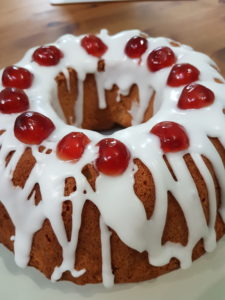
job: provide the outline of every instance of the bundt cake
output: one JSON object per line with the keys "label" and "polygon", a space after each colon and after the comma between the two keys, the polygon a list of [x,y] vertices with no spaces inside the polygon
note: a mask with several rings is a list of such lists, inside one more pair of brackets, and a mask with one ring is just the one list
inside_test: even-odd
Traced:
{"label": "bundt cake", "polygon": [[186,46],[166,38],[152,38],[137,30],[126,31],[110,36],[105,29],[97,35],[84,35],[80,36],[66,35],[53,44],[31,49],[20,62],[1,71],[0,96],[0,173],[0,242],[14,252],[16,264],[21,267],[33,266],[53,280],[68,280],[78,284],[101,283],[108,287],[116,283],[136,282],[151,279],[178,268],[187,268],[196,259],[206,252],[214,250],[216,243],[225,233],[225,115],[225,82],[214,63],[209,57]]}

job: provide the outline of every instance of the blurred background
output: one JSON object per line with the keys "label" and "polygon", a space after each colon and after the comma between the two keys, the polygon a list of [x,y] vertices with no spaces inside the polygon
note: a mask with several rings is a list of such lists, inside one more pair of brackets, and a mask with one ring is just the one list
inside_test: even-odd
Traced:
{"label": "blurred background", "polygon": [[90,32],[96,33],[103,28],[107,28],[111,34],[126,29],[140,29],[152,36],[165,36],[189,45],[200,51],[207,53],[217,62],[224,76],[225,76],[225,2],[217,0],[179,1],[153,1],[119,2],[72,4],[57,6],[50,5],[49,0],[0,0],[0,68],[10,64],[16,63],[23,55],[28,48],[47,43],[52,42],[65,33],[82,34]]}

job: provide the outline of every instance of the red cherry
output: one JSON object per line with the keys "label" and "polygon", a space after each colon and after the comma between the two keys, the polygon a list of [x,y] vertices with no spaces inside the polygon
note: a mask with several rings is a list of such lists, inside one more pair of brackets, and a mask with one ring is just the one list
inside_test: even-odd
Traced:
{"label": "red cherry", "polygon": [[183,90],[179,99],[178,106],[181,109],[199,109],[210,105],[214,102],[215,96],[213,92],[209,89],[202,85],[193,83],[194,84],[187,85]]}
{"label": "red cherry", "polygon": [[20,114],[16,119],[14,127],[14,133],[17,139],[26,144],[39,145],[44,140],[52,133],[55,128],[55,127],[52,121],[47,117],[39,113],[30,111]]}
{"label": "red cherry", "polygon": [[148,57],[147,60],[147,64],[150,71],[155,72],[161,69],[168,67],[172,65],[176,62],[176,57],[173,51],[168,47],[159,47],[151,52]]}
{"label": "red cherry", "polygon": [[66,160],[64,161],[71,160],[79,160],[81,157],[86,147],[90,142],[90,139],[84,134],[80,132],[71,132],[65,136],[61,139],[57,146],[57,156],[62,160]]}
{"label": "red cherry", "polygon": [[8,66],[4,71],[2,75],[2,82],[3,86],[8,87],[12,87],[20,89],[27,89],[31,87],[33,79],[33,74],[25,68],[14,66]]}
{"label": "red cherry", "polygon": [[161,148],[165,153],[170,152],[176,152],[184,150],[188,148],[189,146],[189,139],[185,130],[184,127],[177,123],[169,121],[165,121],[157,124],[152,128],[150,132],[160,138]]}
{"label": "red cherry", "polygon": [[120,175],[127,169],[129,162],[130,158],[130,154],[126,146],[121,142],[115,139],[111,138],[106,138],[102,140],[97,144],[99,147],[99,155],[96,161],[96,165],[98,170],[104,174],[110,176],[115,176]]}
{"label": "red cherry", "polygon": [[41,47],[35,50],[32,57],[35,62],[42,66],[54,66],[58,64],[60,60],[63,56],[63,54],[57,47],[53,46],[44,46],[46,47]]}
{"label": "red cherry", "polygon": [[103,43],[101,39],[94,35],[86,35],[86,36],[82,38],[81,42],[81,46],[85,49],[87,53],[91,55],[96,57],[100,57],[107,51],[108,47]]}
{"label": "red cherry", "polygon": [[13,88],[6,88],[0,92],[0,112],[4,113],[5,114],[17,113],[22,112],[28,109],[29,107],[29,101],[27,96],[24,91],[19,89]]}
{"label": "red cherry", "polygon": [[134,36],[128,41],[125,47],[125,51],[126,55],[130,58],[140,58],[147,49],[148,45],[147,39],[139,36]]}
{"label": "red cherry", "polygon": [[199,75],[200,73],[198,69],[192,65],[190,64],[182,63],[184,64],[176,64],[172,69],[169,75],[167,82],[168,85],[174,87],[178,87],[184,85],[189,84],[199,79]]}

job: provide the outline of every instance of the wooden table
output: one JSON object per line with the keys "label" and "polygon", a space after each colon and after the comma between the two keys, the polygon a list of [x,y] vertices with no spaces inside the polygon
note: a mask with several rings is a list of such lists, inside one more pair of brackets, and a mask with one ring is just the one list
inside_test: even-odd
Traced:
{"label": "wooden table", "polygon": [[149,1],[102,3],[78,4],[59,6],[51,6],[47,0],[1,0],[0,7],[0,68],[14,63],[20,59],[28,48],[53,41],[63,34],[68,33],[79,34],[89,32],[97,32],[102,28],[107,28],[112,33],[125,29],[138,28],[148,33],[153,36],[166,36],[187,44],[192,45],[195,49],[205,52],[214,58],[220,67],[223,74],[225,77],[225,1],[213,0],[183,1]]}

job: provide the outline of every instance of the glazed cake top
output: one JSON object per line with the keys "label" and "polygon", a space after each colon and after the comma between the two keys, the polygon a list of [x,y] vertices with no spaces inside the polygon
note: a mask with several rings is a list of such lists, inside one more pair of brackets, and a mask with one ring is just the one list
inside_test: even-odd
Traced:
{"label": "glazed cake top", "polygon": [[[178,258],[183,268],[188,267],[192,260],[192,251],[197,242],[203,238],[206,251],[212,251],[216,244],[215,225],[217,208],[215,190],[212,177],[202,158],[202,154],[212,162],[220,184],[223,202],[220,212],[225,221],[224,202],[225,196],[224,169],[221,158],[208,137],[217,137],[225,145],[224,127],[225,89],[224,80],[217,70],[213,61],[207,56],[187,46],[178,44],[166,38],[155,38],[149,37],[137,30],[124,31],[110,36],[105,29],[97,35],[106,47],[105,52],[100,56],[92,56],[82,45],[83,36],[65,35],[53,44],[62,54],[54,66],[42,66],[34,60],[34,53],[37,48],[30,49],[22,60],[15,65],[24,68],[32,74],[29,87],[23,89],[29,100],[29,111],[37,112],[45,116],[51,121],[49,133],[39,142],[32,143],[32,134],[30,142],[25,142],[18,133],[21,128],[14,127],[15,121],[25,121],[20,113],[1,113],[0,118],[0,128],[5,131],[1,136],[0,166],[2,175],[0,183],[0,198],[7,210],[16,228],[14,243],[15,259],[17,264],[23,267],[28,264],[33,234],[40,228],[47,217],[63,250],[63,264],[56,268],[52,275],[53,280],[59,279],[64,271],[69,270],[73,276],[81,276],[86,270],[74,271],[76,249],[83,205],[88,198],[98,207],[101,214],[101,230],[103,274],[103,283],[107,286],[112,286],[113,280],[110,258],[110,232],[107,226],[115,230],[122,241],[130,247],[139,251],[147,251],[151,265],[160,266],[168,263],[172,257]],[[82,84],[88,73],[95,73],[98,91],[100,108],[106,108],[104,91],[112,88],[115,83],[119,89],[118,102],[121,94],[126,95],[134,83],[138,86],[140,102],[135,104],[131,111],[134,126],[115,132],[109,136],[104,136],[100,133],[79,128],[82,121]],[[76,70],[79,82],[79,94],[75,105],[79,115],[76,126],[67,125],[59,116],[55,110],[57,96],[55,78],[61,72],[68,74],[68,67]],[[106,138],[114,139],[116,147],[121,141],[123,150],[116,148],[117,153],[124,151],[127,162],[119,173],[108,176],[102,168],[96,180],[96,191],[93,191],[82,172],[83,167],[91,162],[98,167],[96,162],[100,155],[98,143]],[[174,195],[183,211],[188,227],[188,242],[186,246],[173,243],[161,244],[168,209],[167,196],[168,190]],[[148,220],[143,204],[134,192],[134,175],[137,170],[134,158],[139,158],[150,170],[154,180],[156,197],[153,215]],[[61,139],[71,132],[82,132],[89,140],[83,148],[83,152],[76,161],[64,161],[57,156],[57,145]],[[210,206],[210,219],[207,225],[196,186],[183,158],[186,153],[190,153],[208,187]],[[73,215],[73,224],[71,241],[67,240],[61,214],[62,202],[68,198],[63,195],[65,177],[75,177],[77,190],[69,196],[74,206]],[[31,147],[36,163],[23,189],[13,186],[11,181],[17,162],[27,147]],[[125,51],[127,43],[135,36],[141,37],[146,40],[146,50],[137,58],[130,58]],[[153,60],[162,55],[167,62],[169,50],[175,58],[158,70],[151,70],[150,62],[150,54],[168,47],[165,54],[157,52]],[[153,118],[143,124],[139,124],[153,91],[156,92]],[[36,206],[33,198],[27,201],[28,196],[36,182],[40,186],[42,201]],[[53,150],[49,155],[38,152],[39,144]],[[175,174],[176,180],[172,177],[162,156],[165,155]],[[105,61],[105,72],[97,72],[99,59]],[[5,159],[9,151],[16,151],[6,168]],[[191,101],[186,94],[190,89],[194,90]],[[4,77],[5,70],[1,70],[0,76]],[[0,85],[0,90],[4,91],[4,86]],[[192,102],[193,107],[185,107]]]}

